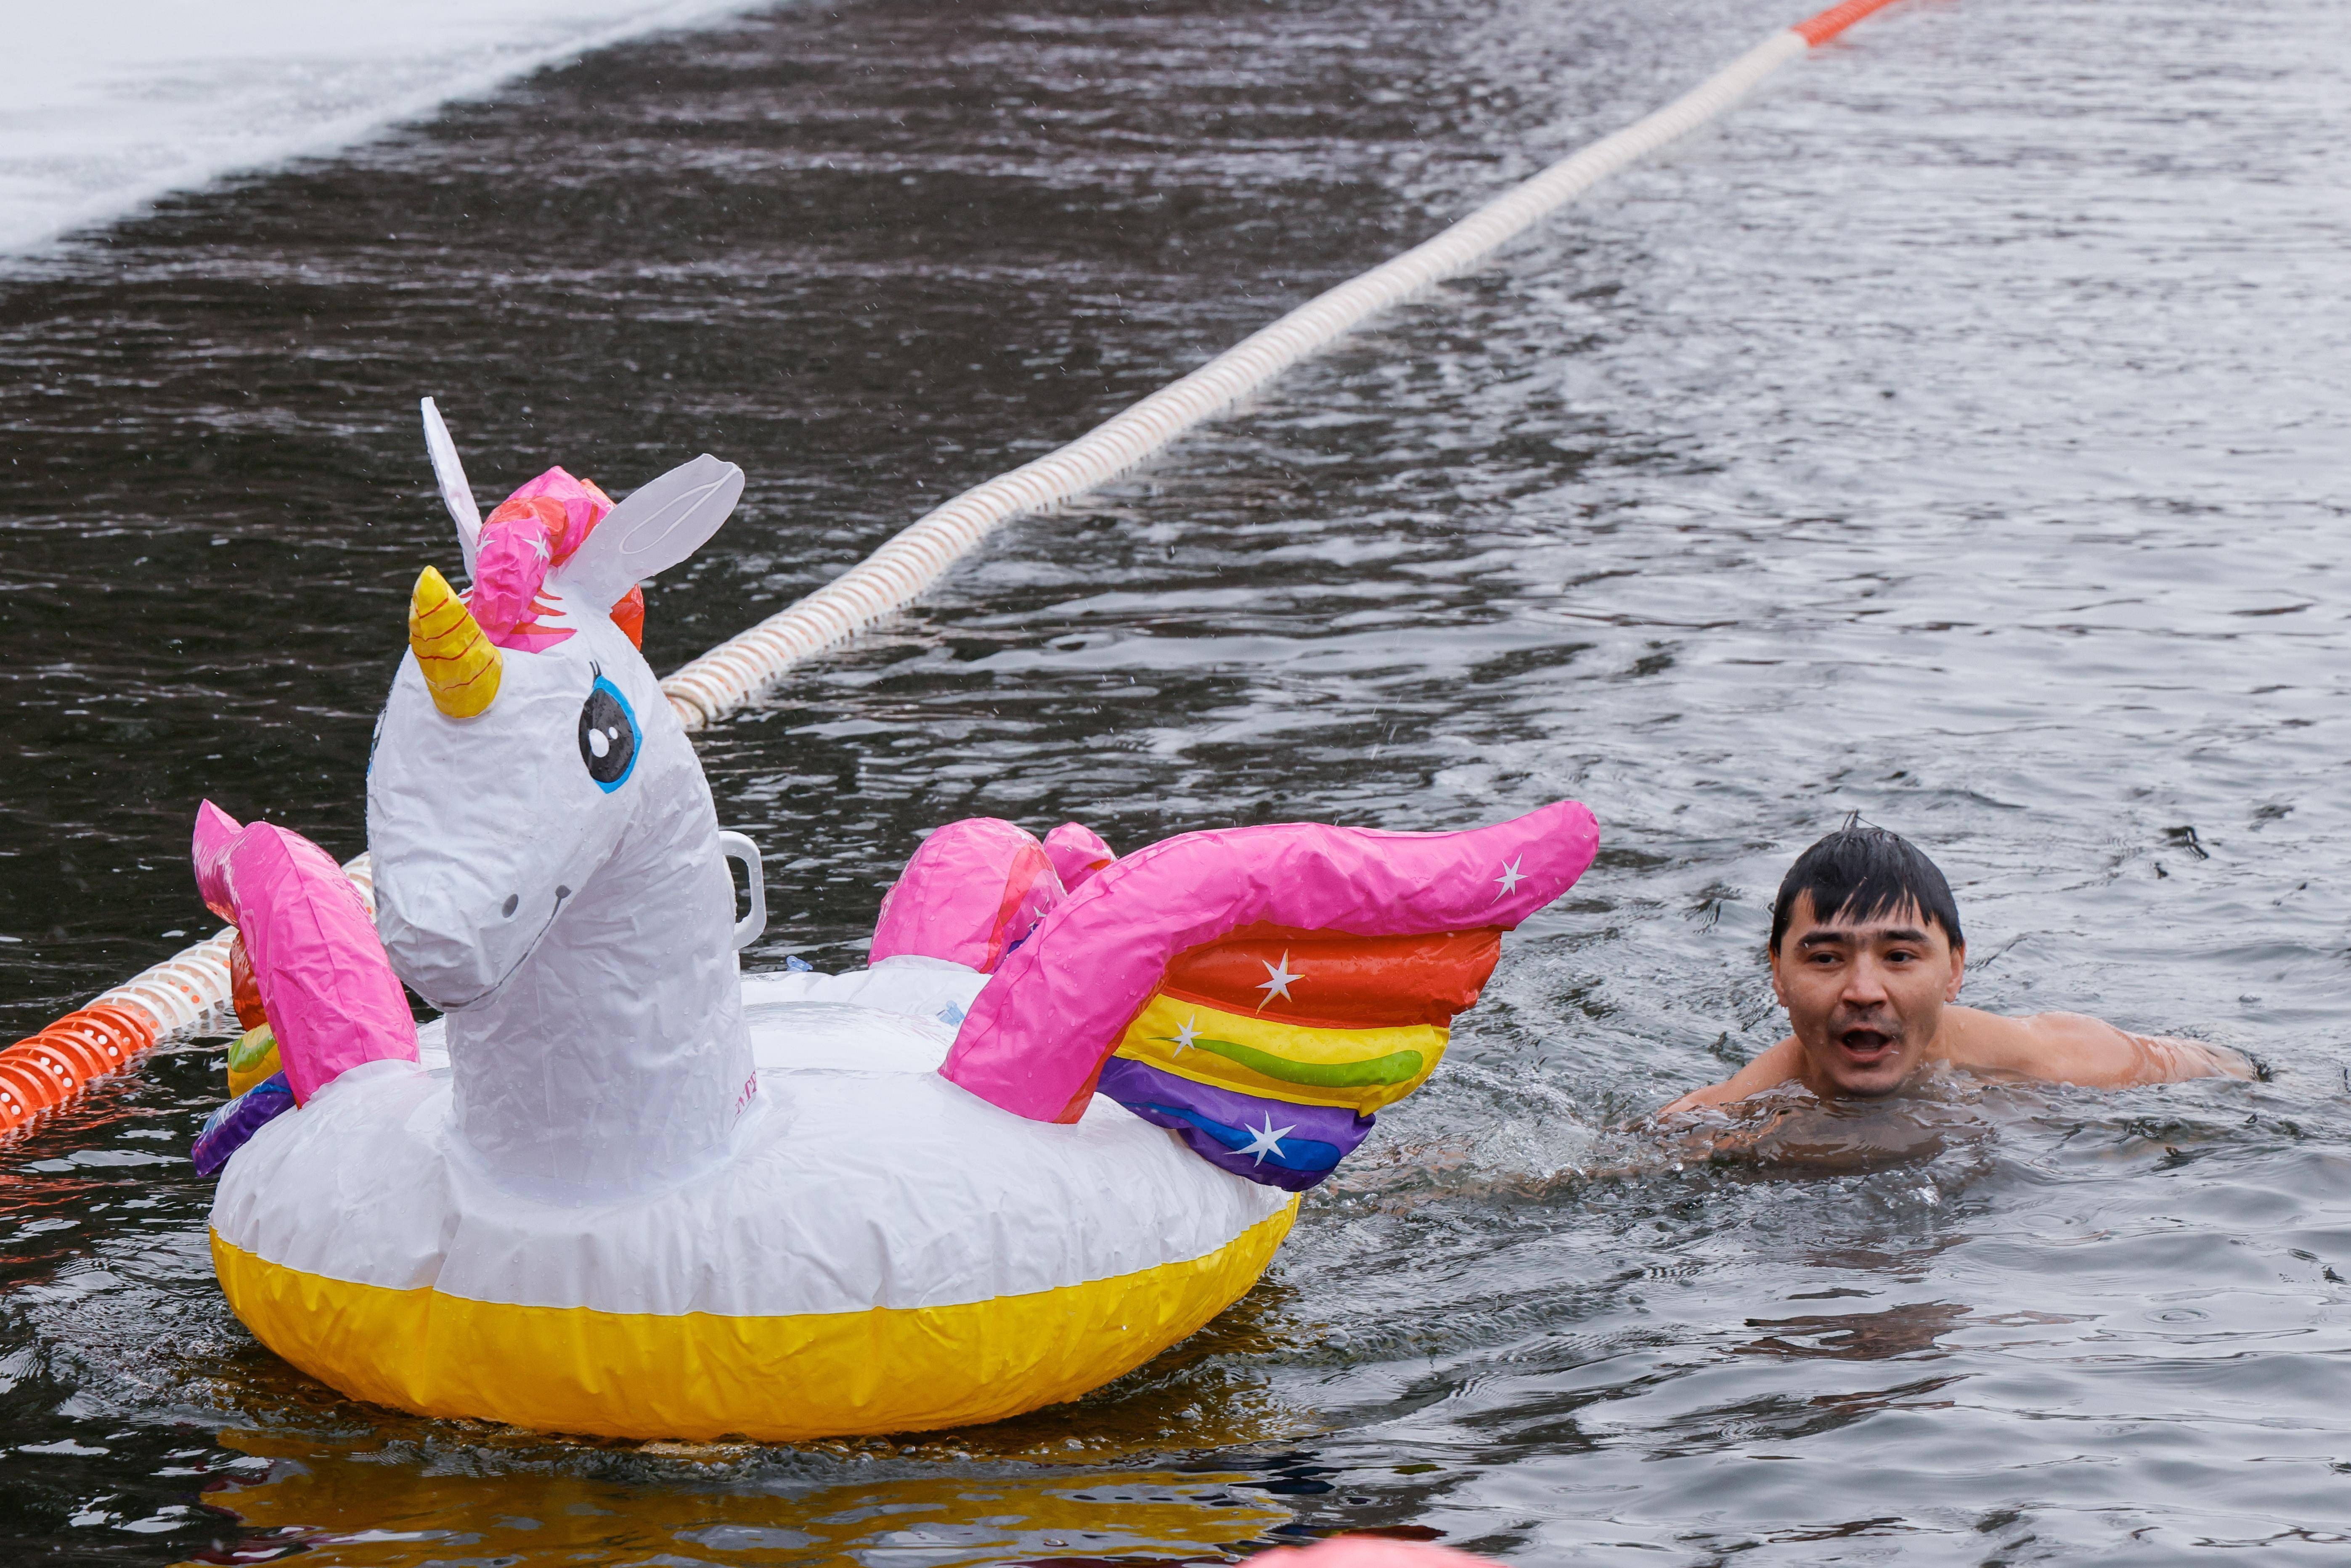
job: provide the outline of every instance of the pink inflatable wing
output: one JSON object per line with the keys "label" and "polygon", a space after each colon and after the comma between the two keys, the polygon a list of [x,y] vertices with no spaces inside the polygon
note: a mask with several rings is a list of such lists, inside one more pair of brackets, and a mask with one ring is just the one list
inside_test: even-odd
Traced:
{"label": "pink inflatable wing", "polygon": [[1092,830],[1075,821],[1062,823],[1046,835],[1041,844],[1067,892],[1074,892],[1080,885],[1118,857],[1106,841]]}
{"label": "pink inflatable wing", "polygon": [[1033,836],[1009,822],[995,819],[967,819],[942,825],[925,840],[883,901],[868,962],[909,954],[950,960],[983,973],[992,972],[1007,953],[1019,946],[1063,896],[1062,885],[1043,847]]}
{"label": "pink inflatable wing", "polygon": [[206,800],[200,808],[193,834],[193,858],[199,887],[208,905],[238,926],[276,1038],[289,1089],[298,1105],[344,1071],[370,1060],[417,1060],[415,1023],[364,902],[331,858],[307,839],[268,823],[241,826]]}
{"label": "pink inflatable wing", "polygon": [[1583,805],[1562,801],[1503,824],[1457,833],[1411,834],[1301,823],[1182,834],[1112,862],[1049,914],[1028,943],[1003,959],[964,1021],[941,1072],[1001,1108],[1035,1120],[1075,1122],[1098,1085],[1139,1114],[1178,1132],[1203,1157],[1250,1178],[1291,1187],[1313,1185],[1360,1138],[1373,1113],[1417,1088],[1442,1056],[1452,1015],[1474,1002],[1499,954],[1499,936],[1565,893],[1597,852],[1597,824]]}

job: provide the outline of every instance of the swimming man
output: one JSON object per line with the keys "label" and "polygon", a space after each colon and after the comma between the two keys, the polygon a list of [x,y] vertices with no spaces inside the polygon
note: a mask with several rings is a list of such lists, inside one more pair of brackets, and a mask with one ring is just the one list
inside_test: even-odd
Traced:
{"label": "swimming man", "polygon": [[1659,1114],[1736,1102],[1782,1085],[1800,1083],[1823,1101],[1890,1095],[1940,1066],[1963,1069],[1978,1076],[2110,1088],[2218,1075],[2252,1077],[2251,1067],[2233,1051],[2187,1040],[2134,1035],[2093,1018],[2065,1012],[2011,1019],[1955,1005],[1964,975],[1964,940],[1954,900],[1944,875],[1921,851],[1891,831],[1850,822],[1809,848],[1787,873],[1774,905],[1769,953],[1774,993],[1789,1015],[1793,1034],[1768,1049],[1727,1081],[1684,1094]]}

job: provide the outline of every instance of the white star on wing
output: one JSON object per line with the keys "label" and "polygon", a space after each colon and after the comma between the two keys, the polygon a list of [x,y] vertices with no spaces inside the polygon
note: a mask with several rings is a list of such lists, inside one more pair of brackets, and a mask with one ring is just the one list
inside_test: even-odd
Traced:
{"label": "white star on wing", "polygon": [[1251,1134],[1252,1142],[1237,1152],[1253,1156],[1253,1163],[1260,1164],[1269,1152],[1278,1158],[1283,1154],[1280,1140],[1293,1132],[1295,1124],[1273,1130],[1268,1113],[1263,1127],[1256,1129],[1242,1128]]}
{"label": "white star on wing", "polygon": [[1275,999],[1291,999],[1289,989],[1290,983],[1301,978],[1301,975],[1286,971],[1288,955],[1286,949],[1278,962],[1270,963],[1259,959],[1269,971],[1269,980],[1260,984],[1257,988],[1268,993],[1259,1005],[1258,1011]]}
{"label": "white star on wing", "polygon": [[1503,865],[1500,874],[1495,879],[1500,889],[1496,898],[1511,894],[1520,882],[1527,879],[1521,869],[1523,859],[1522,855],[1516,860]]}
{"label": "white star on wing", "polygon": [[1199,1032],[1196,1027],[1196,1014],[1188,1016],[1186,1024],[1180,1028],[1174,1037],[1161,1037],[1168,1040],[1175,1045],[1175,1055],[1191,1048]]}

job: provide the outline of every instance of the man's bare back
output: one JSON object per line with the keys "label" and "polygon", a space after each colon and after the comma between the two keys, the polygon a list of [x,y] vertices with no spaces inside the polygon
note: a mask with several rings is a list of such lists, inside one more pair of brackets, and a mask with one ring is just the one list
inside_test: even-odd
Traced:
{"label": "man's bare back", "polygon": [[2252,1067],[2237,1053],[2193,1040],[2132,1034],[2094,1018],[2062,1011],[2012,1019],[1954,1005],[1964,977],[1964,948],[1955,904],[1938,869],[1912,845],[1881,830],[1849,826],[1813,845],[1791,870],[1775,909],[1771,955],[1773,987],[1794,1030],[1726,1081],[1683,1095],[1659,1113],[1729,1103],[1781,1085],[1800,1082],[1823,1100],[1891,1094],[1938,1066],[1955,1067],[1980,1076],[2110,1088],[2218,1075],[2252,1077]]}

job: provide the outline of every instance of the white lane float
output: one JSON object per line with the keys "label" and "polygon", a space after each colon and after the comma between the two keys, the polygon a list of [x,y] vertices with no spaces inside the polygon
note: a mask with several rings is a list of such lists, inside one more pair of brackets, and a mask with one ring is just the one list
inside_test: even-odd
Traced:
{"label": "white lane float", "polygon": [[[1438,1063],[1452,1015],[1476,999],[1507,930],[1566,891],[1593,858],[1597,830],[1573,802],[1468,832],[1411,835],[1298,823],[1186,834],[1122,857],[1073,824],[1042,843],[1008,823],[973,820],[934,831],[885,901],[868,970],[740,977],[736,957],[765,916],[737,920],[728,854],[758,863],[747,841],[721,832],[695,754],[631,636],[607,609],[702,544],[732,509],[741,473],[706,455],[611,505],[556,469],[480,523],[444,438],[435,448],[474,587],[465,600],[426,568],[369,768],[375,920],[327,855],[282,829],[200,813],[194,859],[206,901],[239,928],[283,1070],[214,1118],[196,1156],[221,1176],[210,1228],[217,1276],[235,1312],[273,1351],[350,1396],[419,1413],[628,1437],[799,1439],[985,1422],[1084,1394],[1191,1333],[1249,1290],[1312,1186]],[[399,981],[445,1014],[419,1040]]]}

